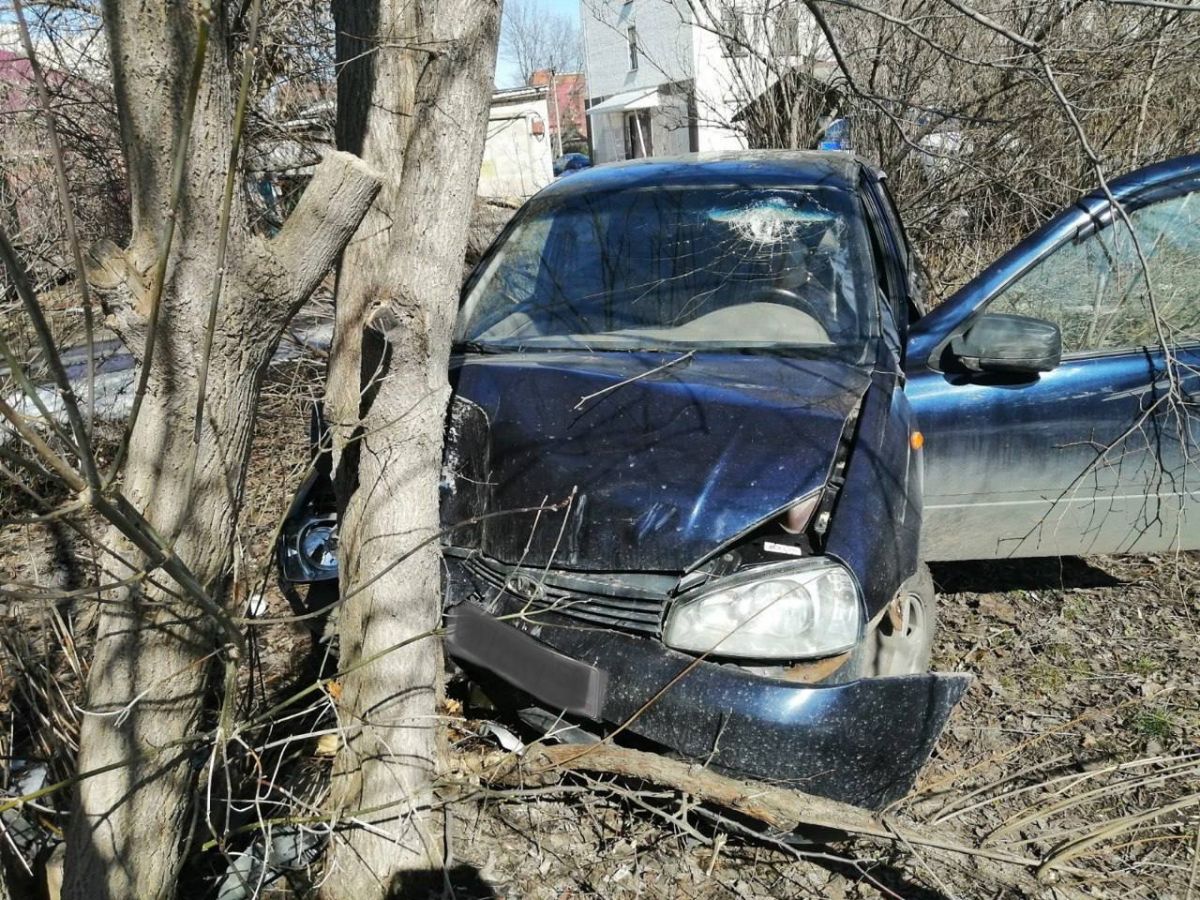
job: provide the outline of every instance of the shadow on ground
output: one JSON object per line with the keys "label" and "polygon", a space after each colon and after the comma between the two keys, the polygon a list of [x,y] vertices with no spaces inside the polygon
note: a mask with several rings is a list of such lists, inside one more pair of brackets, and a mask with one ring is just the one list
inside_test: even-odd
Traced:
{"label": "shadow on ground", "polygon": [[396,899],[413,900],[428,898],[438,898],[442,900],[499,900],[499,896],[482,877],[478,869],[471,865],[459,863],[447,870],[433,869],[399,874],[391,885],[388,896]]}
{"label": "shadow on ground", "polygon": [[1119,587],[1123,582],[1079,557],[1048,557],[1016,560],[981,560],[929,564],[939,593],[993,593],[1021,590]]}

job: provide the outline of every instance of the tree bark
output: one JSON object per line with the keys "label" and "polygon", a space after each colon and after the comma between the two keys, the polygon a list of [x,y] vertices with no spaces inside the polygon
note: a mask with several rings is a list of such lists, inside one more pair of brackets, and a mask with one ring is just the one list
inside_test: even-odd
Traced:
{"label": "tree bark", "polygon": [[378,201],[344,255],[339,274],[337,315],[326,402],[335,434],[336,482],[341,508],[342,605],[339,624],[342,669],[346,671],[339,716],[347,741],[335,764],[332,802],[338,814],[359,824],[336,846],[325,894],[357,900],[403,891],[409,873],[441,867],[441,852],[419,814],[435,767],[435,718],[441,662],[440,639],[431,636],[397,648],[402,643],[437,627],[440,617],[439,552],[433,544],[397,564],[398,558],[438,530],[438,482],[448,387],[447,364],[469,221],[480,167],[498,36],[500,5],[496,0],[360,0],[335,4],[339,38],[339,141],[389,176]]}
{"label": "tree bark", "polygon": [[[267,241],[251,233],[240,192],[235,192],[230,214],[230,235],[198,444],[193,442],[193,424],[200,385],[199,369],[216,269],[221,205],[232,137],[231,60],[220,7],[213,20],[176,205],[172,169],[200,27],[200,6],[161,0],[139,3],[107,0],[104,11],[132,205],[132,238],[124,252],[111,248],[97,266],[114,292],[114,323],[133,351],[144,354],[148,326],[146,285],[162,247],[165,218],[175,215],[175,237],[162,293],[155,350],[150,361],[146,395],[132,431],[122,493],[173,550],[216,607],[224,604],[261,383],[284,326],[319,282],[349,239],[378,189],[378,179],[361,161],[347,154],[331,154],[323,163],[294,214],[276,238]],[[82,775],[69,828],[64,891],[66,897],[171,897],[191,828],[200,720],[213,689],[211,671],[229,648],[214,619],[186,592],[159,573],[112,598],[100,616],[81,729],[78,769]],[[113,531],[110,539],[135,566],[150,569],[149,560]]]}

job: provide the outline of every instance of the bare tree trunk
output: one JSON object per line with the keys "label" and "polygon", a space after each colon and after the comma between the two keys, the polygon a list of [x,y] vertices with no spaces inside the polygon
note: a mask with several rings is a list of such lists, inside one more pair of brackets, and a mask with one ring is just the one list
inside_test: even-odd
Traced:
{"label": "bare tree trunk", "polygon": [[[260,384],[283,327],[323,277],[375,196],[379,181],[358,159],[335,153],[323,163],[292,218],[271,242],[251,234],[239,191],[235,191],[229,218],[230,237],[198,443],[193,443],[193,424],[200,387],[201,353],[217,266],[222,201],[234,120],[229,51],[220,8],[213,21],[174,212],[173,160],[183,121],[202,14],[199,5],[108,0],[104,10],[132,202],[132,240],[126,251],[110,247],[95,269],[113,290],[114,324],[144,364],[153,291],[147,289],[164,243],[164,219],[175,215],[175,237],[166,274],[145,399],[132,429],[123,494],[169,544],[214,604],[223,605],[250,450]],[[194,811],[195,744],[216,664],[229,656],[228,635],[220,635],[214,617],[160,573],[113,597],[100,617],[80,737],[80,783],[68,836],[64,894],[71,897],[171,897]],[[152,568],[150,561],[114,533],[110,537],[135,567]]]}
{"label": "bare tree trunk", "polygon": [[440,641],[434,636],[397,646],[437,626],[440,614],[439,556],[435,543],[395,565],[400,556],[438,531],[438,480],[448,388],[447,363],[468,227],[480,166],[496,49],[500,4],[494,0],[364,0],[336,5],[339,39],[339,141],[390,176],[371,215],[346,251],[339,274],[336,332],[326,400],[336,433],[338,494],[343,510],[341,541],[343,607],[339,624],[342,668],[346,671],[340,713],[347,740],[334,771],[334,809],[365,826],[351,830],[334,857],[326,894],[360,900],[401,889],[406,872],[441,867],[440,850],[421,825],[436,754],[435,715],[441,659]]}

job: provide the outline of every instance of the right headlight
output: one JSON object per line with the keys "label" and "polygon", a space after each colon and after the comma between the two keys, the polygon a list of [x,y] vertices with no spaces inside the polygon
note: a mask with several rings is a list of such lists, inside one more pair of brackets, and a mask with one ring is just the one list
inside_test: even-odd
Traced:
{"label": "right headlight", "polygon": [[843,566],[827,558],[812,558],[802,562],[765,566],[723,580],[692,597],[682,598],[669,609],[662,640],[670,647],[695,653],[758,659],[802,659],[832,655],[852,648],[858,640],[861,623],[860,600],[855,580]]}

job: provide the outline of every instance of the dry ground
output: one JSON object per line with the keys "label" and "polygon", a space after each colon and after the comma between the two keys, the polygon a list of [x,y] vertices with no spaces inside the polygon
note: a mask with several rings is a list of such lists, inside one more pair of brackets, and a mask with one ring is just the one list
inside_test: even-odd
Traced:
{"label": "dry ground", "polygon": [[[935,567],[941,602],[936,668],[976,675],[913,796],[890,814],[898,820],[950,831],[976,845],[1040,860],[1073,843],[1083,842],[1067,869],[1044,883],[969,858],[947,860],[903,846],[860,843],[781,848],[679,812],[686,800],[650,785],[573,780],[539,794],[488,792],[450,802],[448,826],[456,898],[589,897],[957,897],[1078,896],[1134,898],[1199,898],[1200,804],[1200,747],[1200,555],[1177,556],[978,563]],[[319,361],[277,367],[268,389],[239,544],[238,601],[257,605],[261,593],[268,617],[293,613],[274,579],[270,548],[276,528],[306,465],[307,402],[317,392]],[[70,606],[5,598],[0,613],[3,634],[19,635],[27,657],[43,667],[42,694],[50,684],[62,696],[30,697],[28,674],[0,647],[0,692],[4,753],[69,752],[71,723],[87,636],[76,630],[84,651],[76,656],[52,621],[56,612],[70,625],[82,612]],[[88,576],[88,551],[57,531],[9,522],[0,526],[0,582],[71,585]],[[244,682],[244,707],[251,709],[296,680],[296,664],[318,646],[305,623],[283,623],[256,628],[258,655]],[[453,703],[447,707],[450,753],[472,753],[486,743]],[[302,740],[291,762],[319,782],[325,763],[314,740]],[[39,701],[53,713],[45,746],[31,745],[29,712]],[[41,819],[52,831],[58,821],[52,806]]]}

